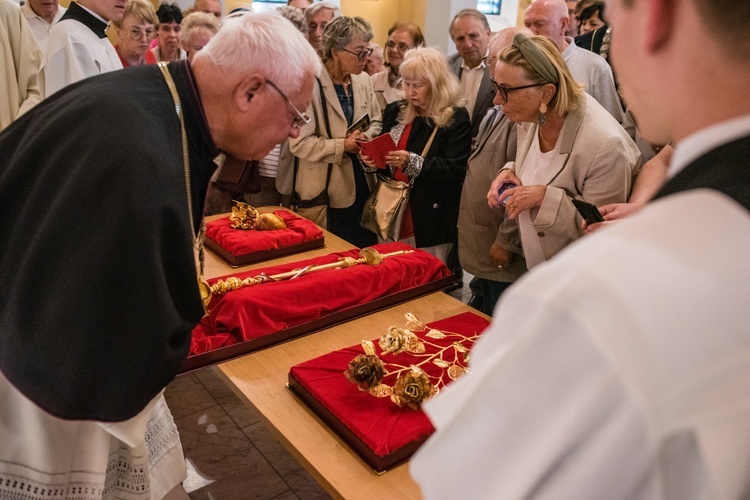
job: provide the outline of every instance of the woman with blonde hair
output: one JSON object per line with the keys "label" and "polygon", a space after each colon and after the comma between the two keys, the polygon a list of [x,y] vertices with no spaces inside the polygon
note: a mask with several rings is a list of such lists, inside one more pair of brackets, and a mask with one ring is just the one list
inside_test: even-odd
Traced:
{"label": "woman with blonde hair", "polygon": [[123,67],[157,63],[154,55],[149,49],[151,41],[156,37],[156,26],[158,19],[151,3],[146,0],[127,0],[122,20],[113,22],[120,41],[115,47]]}
{"label": "woman with blonde hair", "polygon": [[[515,161],[504,165],[491,187],[487,197],[491,206],[504,209],[507,220],[503,224],[518,224],[522,248],[499,238],[497,242],[506,256],[500,267],[509,265],[513,254],[522,250],[529,268],[550,258],[568,244],[582,235],[582,219],[573,200],[582,200],[597,205],[626,202],[634,176],[640,164],[640,152],[621,125],[573,79],[556,45],[544,37],[516,34],[512,45],[499,53],[493,83],[496,90],[495,102],[512,122],[518,123],[518,147]],[[512,186],[499,195],[498,190],[506,182]]]}
{"label": "woman with blonde hair", "polygon": [[202,12],[193,12],[185,17],[181,24],[182,30],[181,41],[182,49],[186,52],[188,60],[192,62],[193,58],[208,42],[218,31],[220,27],[220,22],[213,14]]}
{"label": "woman with blonde hair", "polygon": [[[459,84],[444,55],[434,48],[418,48],[406,52],[400,67],[405,99],[387,105],[383,118],[383,132],[390,134],[397,148],[384,156],[388,167],[383,174],[412,184],[411,194],[398,239],[430,252],[445,262],[456,236],[459,201],[471,145],[471,125],[468,113],[463,106]],[[363,162],[374,171],[376,167],[370,158],[363,156]]]}

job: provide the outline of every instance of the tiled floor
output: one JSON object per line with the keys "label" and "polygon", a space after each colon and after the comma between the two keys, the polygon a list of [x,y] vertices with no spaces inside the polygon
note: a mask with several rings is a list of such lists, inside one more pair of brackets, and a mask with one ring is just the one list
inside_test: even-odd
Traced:
{"label": "tiled floor", "polygon": [[[188,468],[188,478],[183,485],[192,500],[237,500],[252,499],[263,500],[326,499],[331,498],[283,447],[268,430],[255,409],[242,403],[231,390],[209,367],[195,372],[177,377],[166,389],[165,395],[179,430]],[[449,294],[466,303],[470,297],[469,282],[472,276],[465,273],[463,287]]]}

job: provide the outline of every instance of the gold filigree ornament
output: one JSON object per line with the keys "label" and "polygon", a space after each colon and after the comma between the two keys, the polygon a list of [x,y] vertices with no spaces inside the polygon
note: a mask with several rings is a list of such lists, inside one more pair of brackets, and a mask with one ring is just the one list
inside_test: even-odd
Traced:
{"label": "gold filigree ornament", "polygon": [[384,353],[398,354],[406,351],[411,343],[417,337],[410,330],[401,328],[394,326],[390,326],[387,334],[380,338],[378,344]]}
{"label": "gold filigree ornament", "polygon": [[[371,341],[362,341],[361,345],[365,353],[354,358],[350,363],[346,373],[348,379],[377,398],[390,397],[391,401],[400,407],[417,410],[423,402],[435,396],[445,384],[444,377],[454,381],[469,371],[466,364],[470,350],[465,344],[472,345],[476,342],[479,334],[470,335],[433,329],[429,329],[411,313],[406,313],[407,327],[390,326],[385,335],[377,341],[382,354],[389,354],[387,362],[382,360],[383,376],[379,378],[378,366],[375,360],[379,360],[375,344]],[[430,364],[440,369],[440,373],[431,376],[421,367]],[[422,340],[408,327],[419,328],[423,331],[427,330]],[[429,339],[445,339],[450,338],[449,343],[434,343]],[[408,358],[406,363],[400,364],[392,356]],[[428,345],[432,352],[427,352]]]}
{"label": "gold filigree ornament", "polygon": [[272,213],[267,213],[261,214],[252,206],[243,202],[235,201],[229,218],[231,222],[230,227],[234,229],[245,230],[275,230],[288,228],[283,219]]}
{"label": "gold filigree ornament", "polygon": [[436,389],[433,385],[428,375],[418,366],[411,366],[410,370],[400,376],[394,385],[391,400],[400,407],[405,406],[413,410],[417,410],[423,402],[428,400],[436,393]]}
{"label": "gold filigree ornament", "polygon": [[430,338],[437,339],[441,339],[446,338],[446,336],[442,331],[435,329],[430,329],[426,336]]}
{"label": "gold filigree ornament", "polygon": [[382,383],[374,387],[370,388],[369,393],[373,396],[379,398],[391,397],[393,393],[393,388],[390,386]]}
{"label": "gold filigree ornament", "polygon": [[405,327],[413,332],[421,332],[427,329],[425,325],[412,313],[405,313],[405,316],[407,321]]}
{"label": "gold filigree ornament", "polygon": [[456,380],[464,375],[466,372],[464,368],[458,365],[454,364],[450,365],[450,366],[447,371],[448,375],[452,380]]}

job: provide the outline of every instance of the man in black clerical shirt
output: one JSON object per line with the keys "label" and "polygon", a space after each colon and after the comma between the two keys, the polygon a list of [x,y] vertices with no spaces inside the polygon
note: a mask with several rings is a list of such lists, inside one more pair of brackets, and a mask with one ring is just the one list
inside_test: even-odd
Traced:
{"label": "man in black clerical shirt", "polygon": [[159,498],[185,478],[185,467],[174,423],[160,395],[188,353],[192,329],[203,313],[193,246],[200,226],[206,186],[215,168],[214,159],[223,152],[242,159],[261,159],[277,144],[297,135],[310,99],[320,60],[303,36],[283,18],[270,13],[245,15],[229,20],[193,61],[140,67],[94,76],[57,92],[0,133],[0,228],[0,277],[0,497],[25,497],[28,487],[45,494],[99,497]]}

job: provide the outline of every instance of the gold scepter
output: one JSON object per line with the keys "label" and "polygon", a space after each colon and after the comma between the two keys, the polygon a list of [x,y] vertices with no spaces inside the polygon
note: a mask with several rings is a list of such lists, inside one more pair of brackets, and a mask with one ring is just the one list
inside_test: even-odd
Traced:
{"label": "gold scepter", "polygon": [[211,295],[217,294],[218,295],[249,286],[257,285],[266,282],[274,282],[295,279],[306,274],[331,269],[337,269],[355,266],[360,264],[373,265],[379,265],[384,259],[398,255],[413,253],[415,250],[402,250],[383,254],[371,247],[360,250],[360,257],[356,259],[351,257],[341,257],[337,261],[326,264],[316,265],[310,265],[300,269],[295,269],[290,271],[269,276],[263,274],[253,277],[241,279],[235,276],[230,277],[225,280],[218,280],[215,284],[210,286]]}

